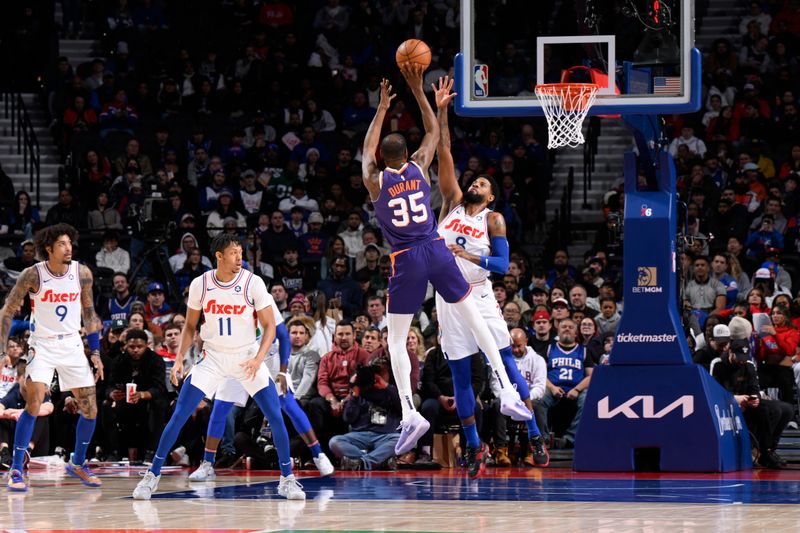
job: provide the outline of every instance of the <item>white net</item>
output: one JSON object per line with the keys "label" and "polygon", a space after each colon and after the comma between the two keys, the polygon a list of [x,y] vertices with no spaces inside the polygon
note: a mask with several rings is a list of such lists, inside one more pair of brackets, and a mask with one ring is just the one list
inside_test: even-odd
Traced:
{"label": "white net", "polygon": [[558,84],[545,84],[536,86],[535,91],[542,105],[548,125],[549,137],[548,148],[553,149],[565,146],[576,147],[584,143],[584,138],[581,130],[583,121],[594,102],[599,86],[594,84],[578,83],[560,83]]}

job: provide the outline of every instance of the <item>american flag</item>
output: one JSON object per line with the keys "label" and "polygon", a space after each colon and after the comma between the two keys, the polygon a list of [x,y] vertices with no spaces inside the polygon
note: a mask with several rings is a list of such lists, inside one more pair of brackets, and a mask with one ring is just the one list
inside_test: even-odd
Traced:
{"label": "american flag", "polygon": [[677,95],[681,93],[681,77],[654,77],[653,85],[654,89],[654,94],[659,95]]}

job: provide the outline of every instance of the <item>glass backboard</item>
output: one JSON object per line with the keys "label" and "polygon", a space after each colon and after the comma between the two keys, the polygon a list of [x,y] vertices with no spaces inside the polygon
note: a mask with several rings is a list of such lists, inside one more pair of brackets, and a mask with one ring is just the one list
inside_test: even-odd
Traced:
{"label": "glass backboard", "polygon": [[701,54],[694,46],[694,0],[459,0],[461,8],[461,53],[456,56],[455,66],[456,113],[465,116],[507,116],[542,115],[542,109],[533,89],[538,83],[587,82],[600,84],[600,90],[590,115],[690,113],[699,109],[701,98]]}

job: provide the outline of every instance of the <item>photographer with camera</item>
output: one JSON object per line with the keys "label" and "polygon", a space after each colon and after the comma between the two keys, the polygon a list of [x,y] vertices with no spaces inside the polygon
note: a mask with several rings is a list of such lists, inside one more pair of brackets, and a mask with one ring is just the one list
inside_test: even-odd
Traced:
{"label": "photographer with camera", "polygon": [[350,393],[345,403],[342,418],[349,426],[350,432],[331,438],[329,445],[331,450],[341,461],[341,469],[356,471],[361,470],[396,469],[395,447],[400,435],[397,430],[401,420],[401,411],[400,400],[396,387],[387,383],[381,368],[381,363],[388,363],[387,359],[379,359],[368,365],[360,365],[351,380]]}

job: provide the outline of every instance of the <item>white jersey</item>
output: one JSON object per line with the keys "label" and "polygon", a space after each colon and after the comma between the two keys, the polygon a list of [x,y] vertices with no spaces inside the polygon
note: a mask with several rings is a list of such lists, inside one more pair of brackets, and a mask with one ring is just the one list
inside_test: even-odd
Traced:
{"label": "white jersey", "polygon": [[193,280],[190,286],[187,304],[189,308],[203,311],[205,321],[201,329],[201,337],[208,348],[218,352],[239,353],[252,349],[256,339],[256,325],[254,313],[270,306],[275,307],[274,301],[261,278],[242,268],[234,280],[226,284],[221,283],[215,276],[216,270],[208,271]]}
{"label": "white jersey", "polygon": [[[487,223],[488,215],[492,211],[487,208],[473,216],[467,215],[464,205],[460,204],[449,212],[438,228],[439,234],[444,238],[447,245],[456,244],[462,246],[468,253],[480,256],[486,256],[491,255],[491,246]],[[457,257],[456,262],[466,281],[472,284],[482,283],[489,275],[489,271],[464,259]]]}
{"label": "white jersey", "polygon": [[30,294],[32,312],[31,329],[33,339],[56,339],[69,335],[75,335],[79,333],[81,326],[81,289],[79,275],[79,265],[78,261],[72,261],[68,266],[67,271],[62,276],[58,276],[51,272],[46,262],[40,262],[35,265],[39,278],[39,288],[37,292]]}

